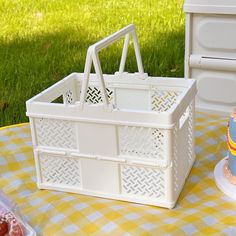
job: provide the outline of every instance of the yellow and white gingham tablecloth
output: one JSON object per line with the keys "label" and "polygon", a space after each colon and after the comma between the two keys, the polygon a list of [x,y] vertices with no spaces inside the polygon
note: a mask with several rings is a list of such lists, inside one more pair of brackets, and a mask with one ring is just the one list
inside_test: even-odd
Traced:
{"label": "yellow and white gingham tablecloth", "polygon": [[196,119],[196,151],[197,157],[193,168],[189,176],[175,208],[171,210],[162,208],[142,205],[75,194],[44,190],[38,190],[36,184],[36,180],[29,124],[23,124],[0,129],[0,187],[3,191],[7,195],[18,204],[22,214],[27,222],[35,229],[38,235],[52,236],[75,235],[192,235],[236,235],[236,202],[223,194],[216,186],[213,175],[213,171],[216,163],[226,156],[226,140],[225,136],[227,123],[228,119],[213,115],[207,115],[203,113],[198,113]]}

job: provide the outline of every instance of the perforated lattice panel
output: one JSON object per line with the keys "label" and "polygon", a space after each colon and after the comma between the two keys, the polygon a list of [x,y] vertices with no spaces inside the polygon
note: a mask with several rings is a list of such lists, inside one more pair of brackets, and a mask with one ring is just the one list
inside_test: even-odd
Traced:
{"label": "perforated lattice panel", "polygon": [[155,169],[151,168],[141,167],[126,165],[122,165],[121,168],[122,193],[124,194],[140,196],[145,197],[159,198],[165,196],[165,184],[164,171],[160,169]]}
{"label": "perforated lattice panel", "polygon": [[189,116],[189,107],[187,107],[187,108],[180,118],[179,123],[180,128],[184,123],[185,121]]}
{"label": "perforated lattice panel", "polygon": [[173,131],[174,138],[173,141],[173,172],[174,190],[175,192],[179,192],[184,176],[185,178],[184,172],[185,174],[188,172],[193,160],[195,154],[194,153],[194,127],[193,118],[194,120],[193,113],[194,105],[191,103],[181,117],[180,121],[180,125],[176,124]]}
{"label": "perforated lattice panel", "polygon": [[67,104],[73,104],[75,102],[74,99],[73,92],[70,90],[69,90],[65,93],[64,97],[66,105]]}
{"label": "perforated lattice panel", "polygon": [[153,158],[163,160],[165,157],[166,144],[165,143],[165,136],[162,130],[160,129],[148,128],[144,127],[126,126],[120,126],[119,129],[119,141],[120,153],[121,155],[130,156],[134,156],[147,159],[148,158]]}
{"label": "perforated lattice panel", "polygon": [[193,115],[194,103],[192,102],[189,106],[189,112],[188,129],[188,133],[187,137],[188,141],[187,144],[188,142],[188,160],[190,164],[191,164],[195,154],[194,153],[194,123],[193,119],[194,119]]}
{"label": "perforated lattice panel", "polygon": [[151,109],[154,111],[161,112],[165,112],[169,110],[176,102],[178,95],[182,92],[174,91],[169,91],[163,90],[153,89],[151,95]]}
{"label": "perforated lattice panel", "polygon": [[78,160],[71,158],[55,156],[50,155],[46,154],[40,154],[40,159],[39,157],[41,170],[42,179],[43,183],[47,183],[59,185],[77,186],[78,188],[81,184],[80,177],[80,167],[79,160]]}
{"label": "perforated lattice panel", "polygon": [[53,119],[37,118],[35,121],[36,133],[38,145],[43,146],[56,147],[61,148],[72,149],[76,149],[75,130],[75,123],[70,121],[57,120]]}
{"label": "perforated lattice panel", "polygon": [[173,176],[174,188],[174,192],[178,192],[180,186],[179,185],[178,167],[178,150],[177,137],[178,127],[176,124],[173,131],[174,140],[173,141]]}
{"label": "perforated lattice panel", "polygon": [[[95,104],[100,103],[102,102],[102,98],[100,89],[97,87],[93,86],[89,86],[87,91],[87,95],[86,102],[91,104]],[[107,96],[108,94],[108,99],[110,103],[113,101],[113,93],[114,93],[113,89],[109,88],[106,88]]]}

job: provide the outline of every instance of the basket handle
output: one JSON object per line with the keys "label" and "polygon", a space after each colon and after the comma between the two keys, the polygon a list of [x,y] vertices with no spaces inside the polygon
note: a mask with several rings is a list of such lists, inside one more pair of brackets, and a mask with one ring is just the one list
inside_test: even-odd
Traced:
{"label": "basket handle", "polygon": [[144,74],[143,66],[139,46],[134,24],[130,24],[117,32],[105,38],[94,44],[89,47],[87,52],[85,65],[84,76],[84,80],[82,84],[80,99],[80,107],[82,110],[86,99],[88,85],[90,72],[91,72],[92,63],[94,64],[95,72],[100,83],[101,92],[103,103],[105,108],[109,108],[109,103],[107,94],[103,75],[99,58],[98,53],[100,51],[121,38],[121,37],[125,36],[125,40],[123,48],[121,60],[119,68],[119,73],[123,73],[127,56],[128,49],[130,36],[132,33],[136,59],[137,61],[138,70],[140,74]]}

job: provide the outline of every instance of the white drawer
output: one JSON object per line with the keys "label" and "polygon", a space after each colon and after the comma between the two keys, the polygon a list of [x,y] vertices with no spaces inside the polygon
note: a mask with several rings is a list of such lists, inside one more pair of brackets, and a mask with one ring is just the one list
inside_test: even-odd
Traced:
{"label": "white drawer", "polygon": [[215,57],[232,58],[236,58],[236,15],[199,14],[193,14],[192,24],[191,28],[192,28],[192,35],[190,42],[192,50],[192,54],[198,54]]}
{"label": "white drawer", "polygon": [[197,82],[198,92],[196,98],[196,105],[198,109],[211,111],[219,113],[219,111],[225,113],[229,113],[233,108],[236,104],[236,72],[230,71],[222,71],[204,68],[194,68],[191,73],[193,78],[197,78]]}

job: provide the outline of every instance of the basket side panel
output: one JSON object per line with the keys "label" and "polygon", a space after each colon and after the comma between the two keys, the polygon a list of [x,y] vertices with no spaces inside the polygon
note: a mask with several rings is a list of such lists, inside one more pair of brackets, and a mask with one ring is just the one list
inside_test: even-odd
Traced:
{"label": "basket side panel", "polygon": [[41,173],[41,177],[42,183],[44,183],[52,185],[56,185],[69,186],[80,187],[81,185],[81,176],[80,163],[79,159],[69,158],[65,156],[59,156],[47,154],[44,153],[39,155],[39,160]]}
{"label": "basket side panel", "polygon": [[[99,87],[94,85],[90,85],[87,90],[87,94],[86,101],[87,103],[92,104],[102,103],[102,99],[101,92]],[[112,88],[106,88],[107,96],[108,96],[108,100],[110,103],[114,103],[114,89]]]}
{"label": "basket side panel", "polygon": [[115,90],[116,102],[116,107],[119,109],[138,110],[147,111],[149,110],[149,91],[147,90],[137,89],[117,88]]}
{"label": "basket side panel", "polygon": [[79,149],[81,153],[88,154],[96,155],[109,156],[116,156],[117,154],[117,140],[116,129],[115,125],[102,124],[90,123],[78,123],[78,135]]}
{"label": "basket side panel", "polygon": [[72,82],[70,84],[69,82],[68,89],[64,92],[63,97],[63,99],[65,104],[75,104],[76,101],[79,101],[80,92],[81,88],[81,82],[75,79],[70,81]]}
{"label": "basket side panel", "polygon": [[164,198],[165,196],[165,186],[166,182],[164,170],[160,169],[147,167],[128,165],[121,165],[121,176],[122,194],[129,195],[137,197],[144,197],[153,198],[156,200],[160,198]]}
{"label": "basket side panel", "polygon": [[64,100],[63,98],[65,104],[74,104],[75,102],[75,91],[71,90],[73,89],[68,89],[63,96]]}
{"label": "basket side panel", "polygon": [[166,155],[166,146],[165,137],[166,139],[165,133],[162,129],[142,127],[128,126],[119,126],[118,129],[119,145],[120,155],[135,157],[145,159],[164,160]]}
{"label": "basket side panel", "polygon": [[158,88],[154,88],[151,92],[151,110],[159,112],[165,112],[169,110],[176,102],[177,98],[180,94],[181,93],[180,91],[168,90],[159,90]]}
{"label": "basket side panel", "polygon": [[195,102],[194,100],[190,103],[189,108],[189,114],[190,112],[188,123],[188,138],[187,136],[188,142],[188,157],[189,165],[192,166],[192,164],[195,160],[195,119]]}
{"label": "basket side panel", "polygon": [[173,155],[173,171],[174,191],[175,195],[178,196],[189,172],[195,159],[194,144],[194,102],[193,100],[182,115],[179,121],[174,128]]}
{"label": "basket side panel", "polygon": [[38,146],[42,146],[60,148],[72,149],[76,149],[76,144],[75,127],[75,123],[71,121],[61,120],[42,118],[35,118],[35,122],[37,141]]}
{"label": "basket side panel", "polygon": [[119,194],[120,190],[119,179],[119,168],[117,163],[109,161],[98,160],[82,159],[81,158],[82,180],[83,189],[87,190],[92,191],[114,194]]}

